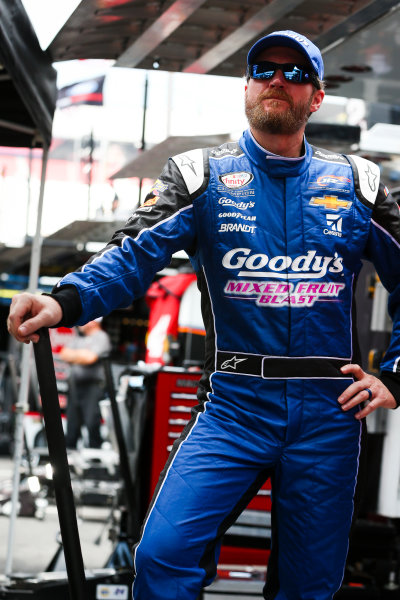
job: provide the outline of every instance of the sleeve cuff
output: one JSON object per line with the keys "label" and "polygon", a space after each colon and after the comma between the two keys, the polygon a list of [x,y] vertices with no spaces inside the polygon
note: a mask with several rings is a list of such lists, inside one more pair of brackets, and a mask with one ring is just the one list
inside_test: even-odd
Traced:
{"label": "sleeve cuff", "polygon": [[400,374],[387,371],[381,371],[380,375],[380,379],[385,386],[387,387],[394,397],[396,402],[396,409],[400,404]]}
{"label": "sleeve cuff", "polygon": [[50,296],[56,300],[61,306],[63,315],[61,320],[56,326],[61,326],[70,327],[74,326],[81,316],[82,310],[82,306],[79,294],[77,288],[73,285],[64,285],[59,287],[55,287],[50,294],[44,294]]}

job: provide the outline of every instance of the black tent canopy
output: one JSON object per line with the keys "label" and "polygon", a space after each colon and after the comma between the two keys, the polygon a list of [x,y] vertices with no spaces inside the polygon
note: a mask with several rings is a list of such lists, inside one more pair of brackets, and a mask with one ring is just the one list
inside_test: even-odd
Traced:
{"label": "black tent canopy", "polygon": [[49,54],[41,49],[32,25],[20,0],[0,0],[0,142],[1,146],[50,147],[52,123],[57,93],[56,82],[56,73]]}

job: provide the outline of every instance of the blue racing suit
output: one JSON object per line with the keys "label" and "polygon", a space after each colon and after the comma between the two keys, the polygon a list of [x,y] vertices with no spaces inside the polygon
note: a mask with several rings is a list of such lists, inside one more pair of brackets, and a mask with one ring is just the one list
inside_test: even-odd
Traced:
{"label": "blue racing suit", "polygon": [[194,600],[215,575],[221,537],[273,469],[273,500],[277,531],[273,541],[279,583],[271,596],[281,600],[327,600],[340,588],[347,551],[360,446],[360,423],[354,416],[356,409],[344,413],[336,399],[353,381],[339,371],[341,366],[359,359],[355,355],[354,286],[364,258],[372,261],[390,295],[389,308],[394,324],[391,344],[382,363],[382,379],[399,399],[400,318],[400,220],[398,206],[379,180],[379,168],[370,161],[314,148],[305,140],[302,158],[285,158],[265,152],[247,130],[240,140],[216,148],[191,151],[171,158],[142,206],[135,211],[124,228],[116,232],[106,249],[92,258],[80,271],[64,277],[53,292],[63,308],[64,323],[82,323],[131,303],[132,299],[143,295],[157,271],[169,264],[172,253],[185,248],[197,274],[206,333],[205,371],[199,390],[200,403],[180,438],[175,443],[156,490],[135,553],[136,576],[133,591],[134,600]]}

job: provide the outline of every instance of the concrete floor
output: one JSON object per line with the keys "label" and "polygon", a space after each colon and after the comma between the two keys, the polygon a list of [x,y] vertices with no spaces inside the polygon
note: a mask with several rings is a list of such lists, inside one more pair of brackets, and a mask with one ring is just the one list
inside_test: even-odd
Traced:
{"label": "concrete floor", "polygon": [[[11,556],[12,573],[37,573],[45,570],[58,549],[57,537],[59,530],[59,524],[56,506],[52,503],[45,508],[43,520],[34,517],[18,516],[16,521],[13,547],[11,548],[9,542],[10,518],[4,514],[0,514],[0,575],[5,573],[7,557]],[[102,568],[105,564],[112,551],[112,544],[108,537],[108,531],[107,520],[111,510],[106,507],[81,506],[77,508],[78,520],[78,527],[84,564],[86,569]],[[12,480],[13,470],[13,461],[7,457],[0,457],[0,485],[7,480]]]}

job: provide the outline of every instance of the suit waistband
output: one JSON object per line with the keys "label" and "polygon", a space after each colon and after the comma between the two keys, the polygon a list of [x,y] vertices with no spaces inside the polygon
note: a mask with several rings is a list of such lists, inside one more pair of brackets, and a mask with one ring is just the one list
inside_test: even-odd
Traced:
{"label": "suit waistband", "polygon": [[341,367],[349,363],[351,359],[331,357],[296,357],[274,356],[240,353],[217,351],[217,371],[227,373],[261,377],[265,379],[336,379],[351,378],[351,376],[343,374],[340,370]]}

